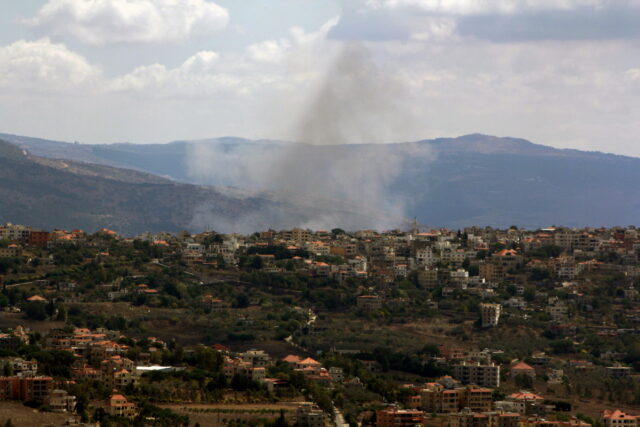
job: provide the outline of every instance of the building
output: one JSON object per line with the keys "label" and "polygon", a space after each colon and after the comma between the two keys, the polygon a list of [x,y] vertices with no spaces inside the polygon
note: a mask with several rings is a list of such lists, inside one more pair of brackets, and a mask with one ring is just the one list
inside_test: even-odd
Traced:
{"label": "building", "polygon": [[253,367],[268,367],[271,363],[271,358],[267,353],[262,350],[251,349],[237,355],[242,359],[242,361],[249,363]]}
{"label": "building", "polygon": [[588,427],[592,425],[574,417],[571,417],[568,421],[550,420],[545,418],[535,417],[529,417],[521,420],[520,427]]}
{"label": "building", "polygon": [[483,387],[495,388],[500,386],[500,367],[495,365],[494,363],[487,364],[463,362],[462,364],[453,366],[453,377],[465,384],[474,384]]}
{"label": "building", "polygon": [[129,402],[127,398],[120,394],[113,394],[104,404],[104,409],[106,413],[112,416],[124,417],[128,418],[132,418],[136,416],[136,407],[134,403]]}
{"label": "building", "polygon": [[373,295],[362,295],[357,297],[357,308],[365,310],[376,310],[382,308],[382,300],[379,296]]}
{"label": "building", "polygon": [[534,393],[526,391],[519,392],[513,393],[506,398],[506,402],[507,402],[510,409],[520,414],[528,414],[535,411],[535,409],[542,405],[544,401],[543,397]]}
{"label": "building", "polygon": [[468,409],[475,412],[483,412],[492,410],[492,390],[487,388],[480,388],[471,386],[465,387],[448,388],[445,386],[446,382],[442,382],[436,383],[427,383],[423,389],[419,390],[419,399],[416,399],[417,407],[429,413],[455,413],[464,409]]}
{"label": "building", "polygon": [[536,375],[535,369],[531,366],[524,362],[519,362],[511,368],[511,372],[512,376],[524,375],[534,379]]}
{"label": "building", "polygon": [[425,414],[423,411],[415,410],[399,409],[394,407],[376,411],[377,427],[407,427],[424,425],[425,420]]}
{"label": "building", "polygon": [[608,366],[605,371],[608,377],[615,379],[629,378],[632,372],[632,368],[625,366]]}
{"label": "building", "polygon": [[41,376],[39,377],[0,377],[0,400],[15,400],[26,401],[31,400],[40,402],[44,402],[53,388],[53,378]]}
{"label": "building", "polygon": [[312,403],[310,402],[303,402],[298,407],[296,411],[296,425],[300,427],[324,427],[325,423],[325,413]]}
{"label": "building", "polygon": [[230,307],[230,304],[220,299],[215,298],[211,295],[204,295],[201,300],[202,307],[206,310],[212,312],[218,312]]}
{"label": "building", "polygon": [[38,365],[36,360],[28,361],[23,359],[19,357],[14,357],[12,358],[6,358],[0,359],[0,373],[4,372],[6,376],[8,371],[10,376],[35,376],[37,372]]}
{"label": "building", "polygon": [[462,411],[462,412],[440,415],[434,419],[429,419],[428,425],[436,427],[520,427],[520,415],[515,413],[491,412],[484,412]]}
{"label": "building", "polygon": [[484,303],[480,304],[481,318],[481,324],[483,328],[492,327],[496,326],[498,324],[501,313],[502,308],[500,304]]}
{"label": "building", "polygon": [[57,390],[53,390],[45,400],[45,404],[49,407],[52,412],[74,412],[76,405],[76,397],[68,394],[66,390],[55,389]]}
{"label": "building", "polygon": [[41,247],[45,248],[51,238],[50,233],[45,231],[31,231],[28,241],[29,246],[37,247]]}
{"label": "building", "polygon": [[601,417],[602,421],[605,427],[638,427],[638,416],[629,415],[624,412],[620,410],[616,409],[617,410],[603,410]]}
{"label": "building", "polygon": [[22,255],[22,247],[16,244],[10,244],[6,247],[0,247],[0,257],[4,258],[7,257],[18,257]]}

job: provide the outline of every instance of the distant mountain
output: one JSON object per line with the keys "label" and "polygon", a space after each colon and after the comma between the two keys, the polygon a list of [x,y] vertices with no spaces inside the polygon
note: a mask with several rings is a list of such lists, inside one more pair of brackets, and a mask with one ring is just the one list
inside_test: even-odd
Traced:
{"label": "distant mountain", "polygon": [[0,222],[22,223],[47,229],[58,228],[80,228],[91,231],[106,227],[131,236],[146,231],[156,232],[161,231],[176,232],[183,229],[198,231],[205,229],[247,232],[272,226],[285,228],[288,220],[303,222],[311,218],[310,209],[303,204],[297,205],[265,194],[259,195],[245,191],[180,183],[140,172],[74,161],[45,159],[31,154],[23,148],[0,140]]}
{"label": "distant mountain", "polygon": [[[326,171],[327,178],[334,173],[336,160],[345,164],[380,160],[389,157],[399,169],[388,179],[378,181],[378,187],[363,189],[378,194],[403,205],[402,214],[407,218],[416,216],[421,223],[437,226],[460,227],[472,225],[508,226],[512,224],[533,228],[553,224],[571,226],[640,224],[640,159],[603,153],[556,149],[520,139],[473,134],[455,138],[445,138],[397,144],[328,145],[318,146],[296,145],[295,154],[305,162],[290,180],[308,190],[303,184],[320,180],[312,171]],[[0,136],[42,157],[78,160],[143,171],[181,182],[197,184],[248,187],[253,183],[245,177],[264,158],[266,162],[291,155],[291,144],[275,141],[251,141],[238,138],[224,138],[201,141],[178,141],[166,144],[141,145],[127,144],[84,145],[57,142],[7,135]],[[211,162],[212,173],[202,173],[203,166],[194,167],[194,159]],[[198,159],[202,153],[208,154],[211,158]],[[356,185],[345,179],[344,186]],[[416,148],[423,151],[416,156]]]}

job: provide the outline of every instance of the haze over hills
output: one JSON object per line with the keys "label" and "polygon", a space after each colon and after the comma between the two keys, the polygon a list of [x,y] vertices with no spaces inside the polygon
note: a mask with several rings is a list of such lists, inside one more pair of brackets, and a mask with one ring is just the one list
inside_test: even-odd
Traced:
{"label": "haze over hills", "polygon": [[145,232],[215,229],[226,231],[250,231],[271,226],[285,227],[289,220],[303,223],[311,218],[310,209],[302,203],[295,204],[273,197],[233,189],[208,187],[176,182],[141,172],[67,160],[55,160],[33,156],[24,149],[0,140],[0,222],[22,223],[47,229],[56,228],[95,230],[105,227],[130,235]]}
{"label": "haze over hills", "polygon": [[[277,141],[252,141],[239,138],[222,138],[200,141],[178,141],[166,144],[139,145],[133,144],[81,145],[6,135],[0,136],[42,157],[68,159],[142,171],[180,182],[201,185],[229,186],[258,191],[283,192],[287,201],[299,207],[290,217],[286,211],[275,212],[279,224],[319,226],[392,226],[391,221],[374,221],[370,215],[363,224],[352,214],[356,205],[371,200],[368,210],[381,209],[398,225],[398,218],[417,217],[421,223],[437,226],[459,227],[470,225],[508,226],[514,224],[532,228],[554,224],[572,226],[626,225],[640,222],[640,159],[601,153],[557,149],[518,139],[473,134],[457,138],[445,138],[398,144],[318,145],[290,144]],[[347,208],[336,200],[347,198],[354,204]],[[305,194],[316,193],[305,201]]]}

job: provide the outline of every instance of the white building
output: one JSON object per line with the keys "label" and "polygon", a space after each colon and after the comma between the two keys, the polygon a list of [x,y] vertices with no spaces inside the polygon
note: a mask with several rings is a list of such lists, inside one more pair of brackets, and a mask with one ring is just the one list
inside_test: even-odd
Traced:
{"label": "white building", "polygon": [[481,323],[483,328],[496,326],[498,324],[501,313],[502,308],[500,304],[480,303],[481,319]]}

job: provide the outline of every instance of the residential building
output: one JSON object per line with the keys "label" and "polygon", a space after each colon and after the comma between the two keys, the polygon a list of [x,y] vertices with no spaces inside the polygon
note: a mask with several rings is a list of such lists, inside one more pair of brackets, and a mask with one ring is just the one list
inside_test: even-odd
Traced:
{"label": "residential building", "polygon": [[628,414],[620,410],[617,409],[613,410],[603,410],[601,417],[604,427],[638,427],[638,420],[640,417]]}
{"label": "residential building", "polygon": [[502,308],[500,304],[483,303],[480,304],[481,320],[481,324],[483,328],[492,327],[498,325],[499,320],[501,313]]}
{"label": "residential building", "polygon": [[325,413],[312,403],[310,402],[302,402],[298,407],[296,411],[296,425],[299,427],[324,427],[326,419]]}
{"label": "residential building", "polygon": [[410,427],[423,425],[425,421],[425,414],[423,411],[406,409],[399,409],[394,407],[376,411],[377,427]]}
{"label": "residential building", "polygon": [[68,394],[68,392],[64,390],[57,389],[53,390],[45,400],[45,404],[49,407],[52,412],[74,412],[76,405],[76,397]]}
{"label": "residential building", "polygon": [[104,404],[103,406],[106,413],[112,416],[131,418],[135,417],[136,413],[136,405],[128,401],[126,397],[120,394],[112,394],[109,398]]}
{"label": "residential building", "polygon": [[463,362],[462,364],[456,365],[453,368],[453,377],[465,384],[474,384],[483,387],[495,388],[500,386],[500,367],[493,363],[487,364]]}

